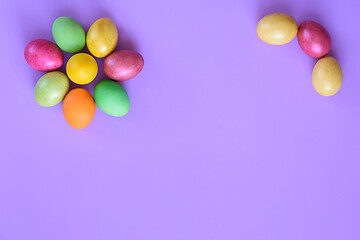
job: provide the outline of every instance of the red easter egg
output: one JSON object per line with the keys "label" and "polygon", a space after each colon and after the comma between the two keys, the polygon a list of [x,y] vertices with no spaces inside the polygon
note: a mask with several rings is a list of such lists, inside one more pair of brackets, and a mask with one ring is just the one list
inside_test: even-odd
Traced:
{"label": "red easter egg", "polygon": [[125,81],[130,79],[134,77],[139,74],[142,69],[144,65],[144,60],[142,56],[138,53],[134,51],[126,50],[120,50],[114,52],[108,56],[104,59],[103,69],[106,76],[113,80],[120,81]]}
{"label": "red easter egg", "polygon": [[300,25],[297,36],[299,44],[302,50],[308,55],[315,58],[320,58],[326,55],[330,51],[331,45],[331,39],[329,34],[327,30],[321,25],[313,21],[305,21]]}
{"label": "red easter egg", "polygon": [[36,39],[27,44],[24,53],[25,58],[27,62],[30,66],[36,70],[46,72],[55,70],[61,67],[62,63],[63,65],[64,58],[63,54],[59,47],[54,43],[44,39]]}

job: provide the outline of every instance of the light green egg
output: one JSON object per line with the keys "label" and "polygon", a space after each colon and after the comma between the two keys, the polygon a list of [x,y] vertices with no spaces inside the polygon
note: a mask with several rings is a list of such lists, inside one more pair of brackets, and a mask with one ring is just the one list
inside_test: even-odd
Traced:
{"label": "light green egg", "polygon": [[52,27],[52,31],[53,37],[55,41],[59,48],[66,52],[71,53],[76,53],[80,51],[84,48],[85,44],[86,37],[85,32],[82,26],[75,20],[71,18],[67,17],[58,17],[54,22]]}
{"label": "light green egg", "polygon": [[109,115],[118,117],[126,115],[128,112],[130,107],[130,103],[128,95],[125,89],[118,83],[114,81],[109,80],[100,81],[96,86],[94,90],[94,97],[96,105],[103,111]]}
{"label": "light green egg", "polygon": [[40,105],[46,107],[53,106],[61,102],[64,98],[69,89],[69,81],[67,77],[64,73],[58,71],[54,71],[45,74],[39,79],[35,87],[34,93],[36,102]]}

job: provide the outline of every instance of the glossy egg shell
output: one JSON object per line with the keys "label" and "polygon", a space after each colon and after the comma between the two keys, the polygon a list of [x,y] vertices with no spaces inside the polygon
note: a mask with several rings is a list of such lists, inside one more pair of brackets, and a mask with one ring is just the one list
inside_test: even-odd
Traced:
{"label": "glossy egg shell", "polygon": [[140,73],[144,65],[144,60],[142,56],[138,53],[134,51],[126,50],[119,50],[121,51],[116,51],[107,56],[103,64],[103,68],[105,75],[111,79],[119,81],[125,81],[130,79],[134,77]]}
{"label": "glossy egg shell", "polygon": [[24,53],[25,58],[28,64],[34,69],[40,71],[46,72],[55,70],[61,67],[64,61],[64,57],[62,52],[56,44],[47,40],[43,39],[36,39],[27,44]]}
{"label": "glossy egg shell", "polygon": [[343,75],[341,67],[335,58],[328,56],[320,59],[316,64],[313,70],[312,77],[312,82],[315,89],[320,95],[325,96],[331,96],[335,94],[340,90],[342,83],[343,79]]}
{"label": "glossy egg shell", "polygon": [[80,51],[84,48],[86,39],[85,32],[82,26],[75,20],[71,18],[67,17],[58,17],[54,22],[52,27],[52,31],[53,37],[57,45],[64,51],[70,53],[76,53]]}
{"label": "glossy egg shell", "polygon": [[64,98],[69,89],[69,81],[65,74],[61,72],[57,71],[53,71],[45,74],[39,79],[35,87],[34,93],[36,102],[40,105],[46,107],[53,106],[61,102]]}
{"label": "glossy egg shell", "polygon": [[297,36],[299,44],[302,50],[308,55],[315,58],[320,58],[326,55],[330,51],[331,45],[331,39],[329,34],[327,30],[321,25],[313,21],[305,21],[300,25]]}
{"label": "glossy egg shell", "polygon": [[258,23],[256,31],[259,38],[263,41],[269,44],[276,45],[282,45],[287,43],[294,39],[298,31],[298,27],[297,23],[294,18],[287,14],[281,13],[275,13],[264,16]]}
{"label": "glossy egg shell", "polygon": [[128,113],[130,107],[130,103],[128,95],[125,89],[117,82],[109,80],[100,81],[96,86],[94,90],[94,98],[97,106],[103,111],[108,114],[112,116],[116,116],[117,117],[125,115]]}
{"label": "glossy egg shell", "polygon": [[77,88],[70,91],[65,97],[63,104],[63,113],[66,120],[70,126],[76,129],[80,129],[84,128],[89,125],[92,120],[94,116],[96,107],[95,108],[95,103],[91,95],[86,89]]}
{"label": "glossy egg shell", "polygon": [[96,57],[101,58],[106,56],[110,54],[115,48],[118,42],[118,31],[116,26],[112,20],[108,18],[101,18],[94,22],[89,29],[87,33],[86,39],[86,43],[90,53]]}
{"label": "glossy egg shell", "polygon": [[67,74],[71,80],[75,83],[83,85],[89,83],[94,80],[97,75],[98,71],[98,66],[96,61],[91,55],[84,53],[80,53],[73,55],[68,61],[66,66],[66,70]]}

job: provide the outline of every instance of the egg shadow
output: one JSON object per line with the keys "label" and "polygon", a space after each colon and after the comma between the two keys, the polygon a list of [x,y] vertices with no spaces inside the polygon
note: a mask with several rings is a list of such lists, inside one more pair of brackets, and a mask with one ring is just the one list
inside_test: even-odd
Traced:
{"label": "egg shadow", "polygon": [[31,87],[35,88],[37,81],[38,83],[39,78],[43,76],[43,75],[47,73],[48,72],[43,72],[32,69],[33,70],[31,74],[32,78],[31,76],[32,81],[32,85]]}
{"label": "egg shadow", "polygon": [[53,42],[52,35],[51,31],[48,31],[48,29],[43,27],[43,26],[38,28],[34,28],[34,23],[28,19],[33,18],[28,12],[21,10],[17,12],[17,20],[18,25],[17,29],[19,32],[19,36],[21,36],[21,43],[22,47],[18,48],[22,53],[18,55],[22,59],[18,59],[24,67],[25,68],[29,68],[29,78],[25,79],[31,79],[31,81],[27,81],[25,82],[30,83],[29,87],[34,88],[39,78],[47,72],[42,72],[31,68],[27,63],[24,57],[24,50],[27,44],[32,41],[36,39],[44,39],[49,40]]}
{"label": "egg shadow", "polygon": [[83,26],[86,32],[87,32],[91,25],[98,19],[106,17],[111,19],[115,22],[116,26],[117,24],[114,20],[114,16],[108,9],[104,7],[101,1],[96,0],[94,1],[89,2],[91,8],[92,7],[94,10],[87,16],[87,20],[85,25],[84,23]]}
{"label": "egg shadow", "polygon": [[285,13],[291,15],[293,15],[293,11],[289,3],[288,3],[281,1],[276,2],[272,1],[271,2],[266,0],[255,1],[257,11],[256,9],[257,14],[255,17],[254,21],[257,24],[260,19],[269,14],[274,13]]}
{"label": "egg shadow", "polygon": [[77,19],[79,16],[77,12],[72,8],[60,8],[58,11],[58,9],[54,11],[55,12],[51,15],[54,16],[53,21],[57,18],[59,17],[63,17],[63,16],[72,18],[78,21]]}
{"label": "egg shadow", "polygon": [[129,33],[125,30],[121,24],[119,24],[120,20],[109,11],[103,7],[100,1],[93,1],[91,2],[96,8],[96,9],[91,15],[91,19],[90,24],[84,25],[86,32],[94,22],[99,19],[105,17],[109,18],[114,21],[115,25],[117,26],[118,34],[118,43],[114,51],[123,49],[137,51],[137,45],[134,41],[129,35]]}
{"label": "egg shadow", "polygon": [[301,13],[300,12],[298,21],[299,20],[298,24],[300,25],[303,22],[308,20],[317,22],[323,25],[323,18],[320,13],[316,11],[312,11],[310,12]]}
{"label": "egg shadow", "polygon": [[31,21],[28,19],[33,17],[28,14],[29,13],[24,12],[18,12],[17,21],[18,19],[18,28],[16,28],[20,31],[22,38],[22,43],[24,44],[24,48],[31,41],[37,39],[46,39],[52,41],[53,41],[52,36],[52,32],[47,29],[42,27],[36,28],[34,28],[33,24],[35,24]]}
{"label": "egg shadow", "polygon": [[32,41],[36,39],[45,39],[53,42],[52,35],[51,31],[49,31],[44,27],[34,28],[34,22],[28,20],[33,17],[28,12],[21,10],[17,12],[16,20],[17,18],[17,28],[16,28],[19,32],[18,36],[20,36],[20,47],[18,48],[19,54],[18,53],[19,59],[16,59],[26,71],[27,76],[24,80],[25,84],[28,84],[30,89],[34,88],[39,78],[47,72],[38,71],[30,67],[26,61],[24,55],[24,51],[27,44]]}
{"label": "egg shadow", "polygon": [[339,60],[339,58],[340,54],[339,56],[338,53],[336,49],[334,48],[333,47],[327,55],[328,56],[332,56],[333,57],[340,63],[342,59],[341,60],[341,56]]}
{"label": "egg shadow", "polygon": [[119,38],[118,43],[115,49],[115,51],[120,50],[127,50],[138,51],[138,47],[137,45],[129,36],[123,29],[118,27]]}

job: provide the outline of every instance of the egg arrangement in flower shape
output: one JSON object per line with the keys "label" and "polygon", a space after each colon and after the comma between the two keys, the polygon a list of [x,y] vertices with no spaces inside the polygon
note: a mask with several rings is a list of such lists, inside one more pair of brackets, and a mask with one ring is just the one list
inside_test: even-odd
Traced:
{"label": "egg arrangement in flower shape", "polygon": [[335,58],[330,56],[326,56],[329,52],[331,48],[331,40],[330,35],[326,29],[321,25],[313,21],[304,21],[299,27],[295,19],[289,15],[284,13],[272,13],[262,18],[257,25],[257,34],[260,39],[265,42],[272,45],[282,45],[290,42],[297,36],[300,47],[308,56],[315,58],[320,58],[313,69],[312,78],[312,83],[315,90],[322,96],[331,96],[337,93],[340,89],[342,84],[343,78],[341,67]]}
{"label": "egg arrangement in flower shape", "polygon": [[[144,59],[139,53],[129,50],[122,50],[113,52],[118,42],[118,32],[115,24],[110,18],[100,18],[94,22],[86,33],[83,27],[75,20],[69,17],[59,17],[54,22],[52,28],[52,32],[55,43],[44,39],[37,39],[30,42],[25,48],[24,54],[26,62],[34,69],[40,71],[47,72],[38,81],[35,87],[35,99],[38,104],[45,107],[53,106],[64,100],[63,105],[63,112],[65,119],[72,128],[81,129],[89,125],[95,114],[95,104],[103,111],[112,116],[123,116],[127,114],[130,108],[130,103],[128,95],[125,89],[120,85],[119,81],[125,81],[135,77],[140,73],[144,65]],[[94,57],[101,58],[106,57],[103,66],[103,70],[105,74],[109,79],[100,82],[95,86],[94,97],[86,90],[81,88],[72,89],[69,93],[69,79],[75,83],[81,85],[87,84],[93,81],[98,73],[98,65]],[[64,56],[62,51],[74,54],[68,61],[66,65],[66,75],[59,71],[55,71],[63,65],[64,60]],[[85,53],[79,53],[86,45],[92,55]]]}

